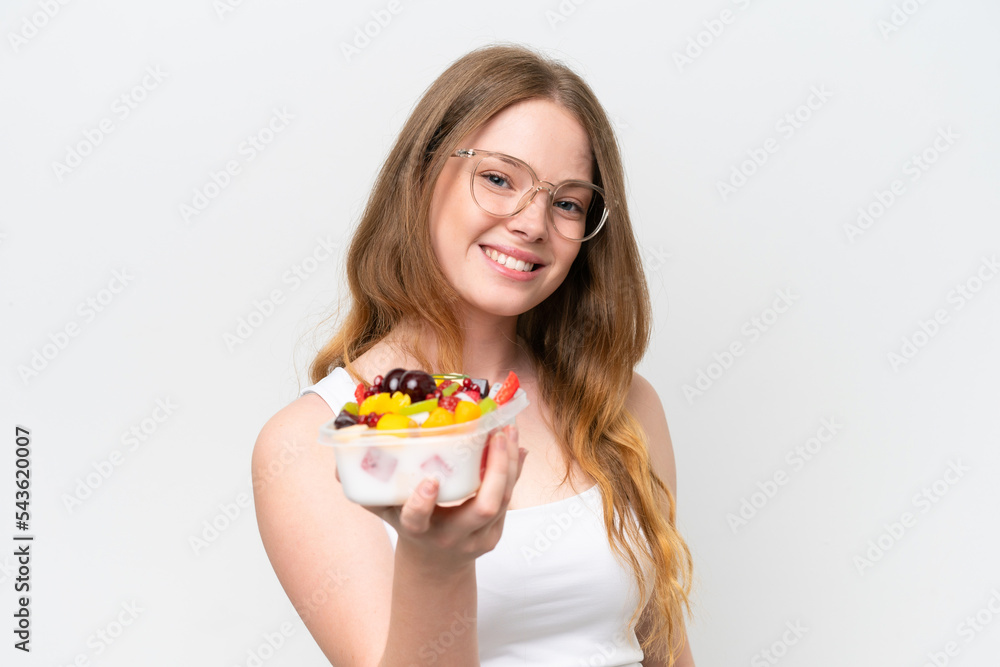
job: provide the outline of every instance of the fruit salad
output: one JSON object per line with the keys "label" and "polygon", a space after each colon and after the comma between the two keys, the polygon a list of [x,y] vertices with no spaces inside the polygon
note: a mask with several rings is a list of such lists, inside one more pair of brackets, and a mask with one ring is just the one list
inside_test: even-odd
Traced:
{"label": "fruit salad", "polygon": [[438,503],[462,499],[477,490],[485,469],[485,442],[492,431],[514,421],[516,414],[529,404],[516,375],[511,371],[503,382],[490,385],[489,381],[458,374],[431,375],[423,371],[398,368],[374,379],[370,387],[360,382],[355,391],[355,400],[346,403],[335,418],[321,429],[320,442],[335,447],[338,472],[346,497],[364,505],[401,505],[425,477],[436,477],[439,481]]}
{"label": "fruit salad", "polygon": [[421,427],[432,428],[472,421],[495,410],[511,399],[519,387],[519,380],[512,370],[503,383],[495,386],[491,396],[488,381],[458,374],[431,375],[423,371],[396,368],[383,376],[376,376],[370,388],[359,382],[355,392],[355,401],[346,403],[334,421],[334,425],[338,429],[361,425],[380,430],[395,430]]}

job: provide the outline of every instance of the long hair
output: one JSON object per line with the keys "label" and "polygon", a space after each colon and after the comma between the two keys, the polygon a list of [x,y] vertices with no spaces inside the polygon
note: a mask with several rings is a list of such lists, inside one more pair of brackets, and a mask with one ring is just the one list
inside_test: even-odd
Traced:
{"label": "long hair", "polygon": [[[640,600],[629,624],[635,626],[649,601],[654,612],[644,649],[675,662],[685,610],[690,611],[691,555],[675,524],[675,501],[666,484],[653,472],[646,435],[625,404],[635,368],[649,343],[651,308],[639,252],[628,215],[623,169],[617,143],[608,117],[588,85],[567,67],[520,46],[497,45],[478,49],[457,60],[427,89],[403,127],[378,176],[350,246],[346,266],[351,299],[349,314],[310,366],[311,381],[318,382],[339,365],[352,369],[351,362],[405,321],[424,322],[437,337],[439,368],[431,369],[415,338],[408,343],[414,356],[430,371],[462,369],[463,337],[457,313],[458,296],[443,275],[432,249],[428,220],[432,192],[445,161],[463,139],[508,106],[526,99],[549,99],[576,116],[590,138],[597,184],[605,190],[610,216],[600,234],[583,244],[565,280],[546,300],[518,318],[517,333],[528,343],[552,416],[551,426],[567,457],[566,481],[573,461],[600,486],[606,530],[614,553],[634,574]],[[644,576],[646,567],[653,576],[649,588]]]}

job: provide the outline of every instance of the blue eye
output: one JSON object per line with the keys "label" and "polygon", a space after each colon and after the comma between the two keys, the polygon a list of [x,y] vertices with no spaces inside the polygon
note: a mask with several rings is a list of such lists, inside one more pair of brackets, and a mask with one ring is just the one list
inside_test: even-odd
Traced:
{"label": "blue eye", "polygon": [[571,215],[577,217],[583,214],[583,208],[573,201],[562,200],[554,202],[554,206],[560,210],[560,211]]}
{"label": "blue eye", "polygon": [[508,180],[502,175],[495,173],[485,173],[481,175],[486,181],[490,185],[497,188],[505,188],[509,186]]}

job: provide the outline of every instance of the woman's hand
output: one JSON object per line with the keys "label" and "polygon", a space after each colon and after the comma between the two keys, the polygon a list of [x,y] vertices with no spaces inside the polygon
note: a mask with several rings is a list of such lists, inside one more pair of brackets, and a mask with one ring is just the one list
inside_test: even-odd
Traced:
{"label": "woman's hand", "polygon": [[397,532],[399,540],[397,547],[403,547],[426,567],[445,573],[453,568],[469,564],[479,556],[495,548],[501,536],[504,518],[515,484],[519,476],[527,451],[518,447],[518,432],[516,426],[507,426],[493,434],[487,442],[488,456],[485,473],[480,487],[475,495],[458,506],[436,507],[439,482],[433,478],[426,478],[401,507],[371,506],[365,508],[392,525]]}

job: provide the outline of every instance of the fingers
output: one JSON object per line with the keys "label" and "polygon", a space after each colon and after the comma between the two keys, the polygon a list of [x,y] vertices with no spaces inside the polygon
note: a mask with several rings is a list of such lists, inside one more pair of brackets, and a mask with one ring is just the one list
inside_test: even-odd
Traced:
{"label": "fingers", "polygon": [[[504,513],[511,497],[514,486],[522,470],[527,451],[518,446],[518,432],[516,426],[510,425],[489,436],[486,452],[487,456],[486,469],[480,487],[475,496],[463,507],[461,523],[465,531],[474,532],[494,522],[498,516]],[[427,477],[399,510],[398,520],[399,528],[413,535],[426,534],[430,529],[439,489],[439,480]]]}
{"label": "fingers", "polygon": [[476,524],[469,527],[475,530],[493,518],[500,509],[508,475],[510,455],[509,441],[506,429],[502,429],[490,435],[487,445],[488,449],[488,455],[486,469],[482,482],[473,503],[476,509],[473,519]]}
{"label": "fingers", "polygon": [[422,482],[401,508],[399,521],[401,528],[414,534],[421,534],[426,532],[430,526],[431,516],[435,509],[439,486],[437,478],[427,478]]}
{"label": "fingers", "polygon": [[517,444],[517,427],[507,426],[490,436],[486,474],[474,500],[475,509],[472,519],[476,524],[469,527],[474,530],[492,522],[498,514],[504,511],[520,467],[520,456]]}

